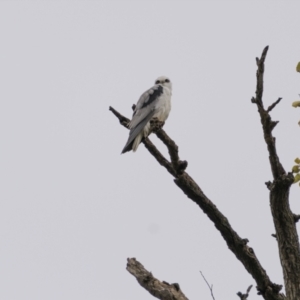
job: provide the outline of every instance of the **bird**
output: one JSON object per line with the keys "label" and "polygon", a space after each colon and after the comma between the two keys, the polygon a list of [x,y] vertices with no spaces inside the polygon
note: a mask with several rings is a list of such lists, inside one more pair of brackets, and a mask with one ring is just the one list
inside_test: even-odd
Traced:
{"label": "bird", "polygon": [[172,83],[168,77],[164,76],[159,76],[155,81],[155,85],[143,93],[140,97],[135,107],[132,118],[128,125],[130,130],[129,137],[126,144],[121,153],[122,154],[132,150],[135,152],[143,138],[143,137],[147,137],[150,132],[150,119],[157,118],[161,122],[165,122],[168,117],[171,109]]}

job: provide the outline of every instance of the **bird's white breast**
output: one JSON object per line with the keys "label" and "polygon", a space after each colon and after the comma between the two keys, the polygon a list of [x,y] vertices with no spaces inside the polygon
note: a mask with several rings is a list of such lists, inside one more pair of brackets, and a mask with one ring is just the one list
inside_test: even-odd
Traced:
{"label": "bird's white breast", "polygon": [[154,114],[153,119],[154,117],[158,118],[159,121],[164,122],[168,117],[171,110],[171,91],[166,87],[164,87],[164,91],[159,100],[157,103],[155,108],[157,112]]}

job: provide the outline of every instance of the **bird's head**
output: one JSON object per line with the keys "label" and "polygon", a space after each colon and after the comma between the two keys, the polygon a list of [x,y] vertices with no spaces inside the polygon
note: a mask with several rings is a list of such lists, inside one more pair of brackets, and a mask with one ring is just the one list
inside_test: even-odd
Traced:
{"label": "bird's head", "polygon": [[155,85],[161,85],[170,89],[171,91],[172,89],[172,84],[169,78],[165,76],[162,76],[158,77],[155,81]]}

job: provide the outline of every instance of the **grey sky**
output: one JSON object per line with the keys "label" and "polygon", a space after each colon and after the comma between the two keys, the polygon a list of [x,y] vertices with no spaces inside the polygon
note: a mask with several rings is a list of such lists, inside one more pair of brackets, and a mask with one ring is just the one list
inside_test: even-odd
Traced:
{"label": "grey sky", "polygon": [[[1,143],[0,156],[1,172],[0,245],[0,300],[97,299],[114,300],[153,299],[125,269],[127,257],[135,257],[159,279],[178,283],[190,299],[210,299],[209,290],[200,275],[199,269],[213,285],[216,299],[235,299],[237,290],[245,291],[254,281],[230,251],[208,218],[175,185],[167,172],[158,165],[142,145],[136,153],[120,154],[129,134],[108,110],[109,104],[125,115],[131,117],[131,106],[159,75],[169,76],[173,83],[172,110],[164,128],[180,147],[180,157],[190,162],[187,171],[226,216],[241,237],[248,238],[262,265],[275,283],[283,284],[276,242],[271,236],[274,230],[269,210],[268,193],[264,183],[272,178],[257,109],[250,101],[255,91],[256,58],[267,44],[271,47],[266,61],[265,98],[266,106],[281,96],[284,100],[271,115],[280,122],[274,131],[280,156],[286,170],[292,167],[294,158],[300,155],[299,125],[300,111],[291,107],[291,103],[298,99],[300,76],[294,69],[300,58],[299,20],[300,3],[295,1],[29,1],[0,1],[0,97],[1,101],[0,120]],[[292,189],[291,206],[295,213],[300,213],[300,189],[295,185]],[[150,138],[166,154],[165,149],[155,137]],[[252,290],[251,300],[262,299]]]}

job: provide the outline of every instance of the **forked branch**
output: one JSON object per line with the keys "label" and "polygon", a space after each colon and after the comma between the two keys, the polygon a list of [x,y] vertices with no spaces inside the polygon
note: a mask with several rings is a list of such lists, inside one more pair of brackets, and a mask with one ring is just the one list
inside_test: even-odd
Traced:
{"label": "forked branch", "polygon": [[269,113],[280,101],[281,97],[266,110],[264,109],[263,98],[262,100],[263,95],[264,85],[264,72],[265,68],[264,64],[268,50],[268,45],[263,51],[260,59],[256,58],[257,67],[257,72],[256,76],[257,78],[256,93],[256,97],[250,100],[257,105],[263,129],[264,134],[264,138],[267,145],[269,154],[269,158],[274,179],[277,179],[285,173],[285,171],[282,166],[278,157],[275,143],[275,139],[272,134],[272,131],[278,122],[273,122]]}
{"label": "forked branch", "polygon": [[281,163],[276,150],[275,138],[272,132],[278,121],[273,121],[270,115],[270,111],[281,101],[281,97],[271,105],[265,111],[263,103],[263,80],[265,67],[264,64],[266,58],[268,46],[263,51],[260,59],[256,58],[257,66],[257,77],[256,98],[252,98],[252,102],[256,103],[261,120],[263,132],[269,155],[269,159],[274,181],[265,183],[270,191],[270,204],[273,220],[277,234],[273,235],[277,239],[280,259],[283,271],[287,299],[292,300],[300,300],[300,255],[299,240],[295,223],[297,219],[290,209],[289,200],[289,192],[294,178],[292,173],[286,173]]}
{"label": "forked branch", "polygon": [[[256,97],[251,99],[257,106],[261,121],[265,140],[268,150],[270,163],[274,181],[265,183],[270,191],[270,201],[273,218],[276,230],[276,236],[278,243],[281,262],[284,276],[287,298],[282,294],[278,293],[283,287],[272,282],[258,260],[253,249],[247,245],[248,239],[242,239],[233,229],[227,219],[204,193],[201,189],[185,170],[188,162],[179,160],[178,147],[174,141],[169,137],[163,129],[153,131],[158,137],[168,148],[170,157],[170,161],[163,156],[151,142],[149,138],[145,138],[143,142],[147,149],[155,158],[174,178],[175,184],[193,201],[198,205],[214,224],[219,231],[226,242],[229,248],[252,276],[256,282],[258,293],[262,295],[265,300],[300,300],[300,254],[298,237],[296,229],[295,222],[299,220],[291,211],[289,207],[289,190],[293,180],[293,175],[290,173],[286,173],[278,157],[274,138],[272,132],[278,122],[271,119],[270,113],[282,99],[280,98],[266,109],[264,108],[263,99],[262,100],[264,87],[263,80],[265,66],[264,64],[268,50],[267,46],[263,51],[261,57],[256,59],[258,69],[257,72]],[[129,120],[111,107],[109,108],[119,120],[121,124],[127,128]],[[246,294],[241,294],[244,298],[248,294],[248,290]]]}
{"label": "forked branch", "polygon": [[[178,147],[174,141],[161,129],[156,133],[168,148],[171,158],[171,162],[167,160],[147,138],[142,141],[148,150],[162,166],[164,166],[175,178],[174,182],[187,196],[189,198],[197,204],[209,218],[220,232],[227,244],[229,248],[241,262],[257,283],[257,288],[259,292],[266,300],[281,300],[285,298],[279,293],[282,286],[276,284],[272,282],[258,260],[252,248],[247,245],[248,239],[242,239],[232,228],[228,220],[208,198],[193,179],[183,170],[175,166],[180,164],[178,153]],[[123,116],[110,106],[110,109],[119,120],[122,125],[127,128],[129,120]],[[173,159],[172,156],[174,152]]]}

